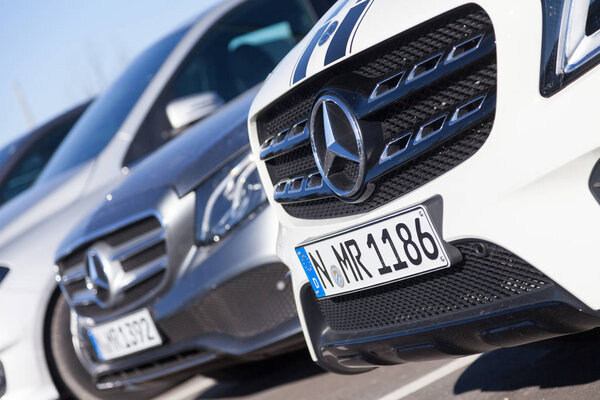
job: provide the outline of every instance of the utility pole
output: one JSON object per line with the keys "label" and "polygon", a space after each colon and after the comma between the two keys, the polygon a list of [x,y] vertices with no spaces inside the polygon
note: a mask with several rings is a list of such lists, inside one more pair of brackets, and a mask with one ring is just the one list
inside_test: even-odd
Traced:
{"label": "utility pole", "polygon": [[23,93],[21,87],[17,81],[13,85],[13,90],[26,122],[28,129],[32,129],[36,126],[35,120],[27,102]]}

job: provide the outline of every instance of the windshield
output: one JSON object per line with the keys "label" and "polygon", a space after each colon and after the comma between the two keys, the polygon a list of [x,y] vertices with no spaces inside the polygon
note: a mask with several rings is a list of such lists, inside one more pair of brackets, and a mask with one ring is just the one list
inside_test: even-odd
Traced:
{"label": "windshield", "polygon": [[116,134],[130,112],[156,73],[174,48],[188,30],[189,25],[178,30],[156,43],[145,51],[133,61],[127,69],[109,89],[94,102],[77,123],[49,162],[38,181],[50,179],[76,166],[97,156]]}
{"label": "windshield", "polygon": [[5,164],[12,155],[16,152],[26,138],[27,136],[26,134],[10,143],[0,150],[0,168],[3,168]]}

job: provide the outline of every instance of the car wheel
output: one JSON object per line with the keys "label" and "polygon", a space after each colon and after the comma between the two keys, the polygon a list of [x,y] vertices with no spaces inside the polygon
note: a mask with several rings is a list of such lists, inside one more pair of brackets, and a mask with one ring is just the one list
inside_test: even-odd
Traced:
{"label": "car wheel", "polygon": [[145,387],[107,389],[100,390],[96,388],[91,376],[83,366],[76,355],[72,340],[70,328],[70,310],[63,296],[59,295],[50,317],[49,338],[50,354],[56,377],[61,381],[62,387],[68,391],[67,397],[72,396],[79,399],[110,399],[114,400],[127,399],[147,399],[162,392],[173,384],[166,384],[158,386]]}

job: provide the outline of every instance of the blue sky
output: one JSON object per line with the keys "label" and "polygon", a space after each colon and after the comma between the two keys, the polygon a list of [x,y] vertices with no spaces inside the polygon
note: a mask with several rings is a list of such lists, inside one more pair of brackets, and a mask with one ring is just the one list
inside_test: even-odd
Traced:
{"label": "blue sky", "polygon": [[29,130],[15,94],[15,85],[19,86],[35,120],[39,124],[94,95],[111,83],[133,58],[140,51],[165,34],[189,20],[206,8],[221,0],[118,0],[87,1],[75,0],[0,0],[0,146]]}

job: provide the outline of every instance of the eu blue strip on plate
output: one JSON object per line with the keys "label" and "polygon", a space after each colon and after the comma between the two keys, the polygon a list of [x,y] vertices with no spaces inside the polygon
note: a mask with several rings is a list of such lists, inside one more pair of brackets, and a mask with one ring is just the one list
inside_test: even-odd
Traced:
{"label": "eu blue strip on plate", "polygon": [[316,295],[318,298],[326,296],[322,287],[322,285],[318,278],[314,268],[312,264],[304,247],[296,248],[296,253],[304,269]]}
{"label": "eu blue strip on plate", "polygon": [[96,354],[101,361],[105,360],[104,359],[98,346],[96,340],[93,335],[89,330],[87,333]]}

